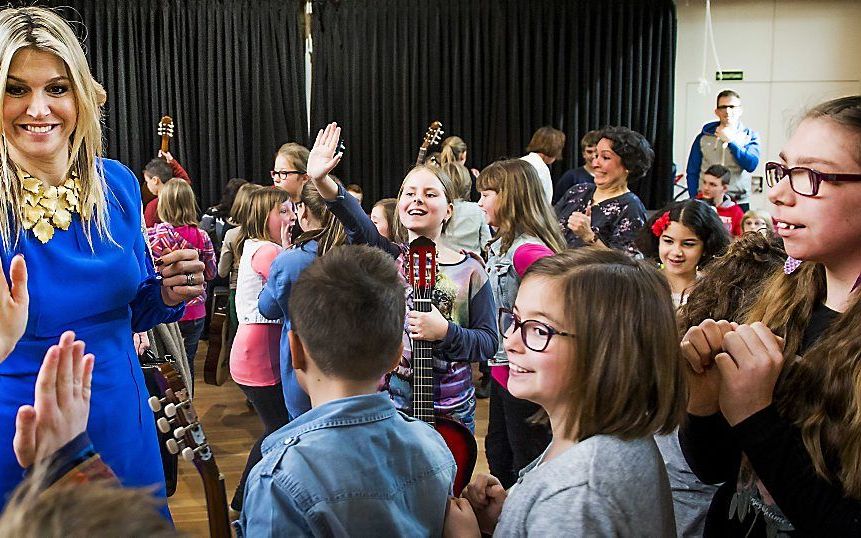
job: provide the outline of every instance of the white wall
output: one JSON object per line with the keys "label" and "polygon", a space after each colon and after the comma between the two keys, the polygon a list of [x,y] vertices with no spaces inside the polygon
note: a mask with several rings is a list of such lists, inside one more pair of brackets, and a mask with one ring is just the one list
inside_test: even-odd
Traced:
{"label": "white wall", "polygon": [[[674,159],[683,172],[692,142],[704,123],[714,120],[715,95],[723,89],[732,88],[741,95],[744,107],[743,123],[760,133],[762,154],[759,167],[754,175],[761,175],[764,163],[777,157],[794,120],[807,108],[831,97],[861,93],[861,0],[712,0],[712,19],[718,56],[723,70],[744,70],[744,81],[715,81],[716,67],[709,48],[706,75],[712,89],[704,96],[697,91],[702,70],[705,0],[677,0],[678,32],[675,96]],[[763,208],[769,205],[764,195],[753,195],[752,207]]]}

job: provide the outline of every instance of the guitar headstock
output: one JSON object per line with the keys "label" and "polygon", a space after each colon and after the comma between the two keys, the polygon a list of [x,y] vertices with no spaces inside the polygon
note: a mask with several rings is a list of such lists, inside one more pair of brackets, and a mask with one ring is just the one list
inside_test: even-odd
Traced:
{"label": "guitar headstock", "polygon": [[426,150],[432,145],[438,143],[441,139],[441,137],[444,133],[441,122],[437,121],[433,121],[429,126],[425,134],[421,145],[421,149]]}
{"label": "guitar headstock", "polygon": [[169,150],[169,141],[174,135],[175,128],[173,120],[171,117],[166,115],[162,117],[157,126],[157,132],[161,139],[160,151],[166,154]]}
{"label": "guitar headstock", "polygon": [[175,128],[173,120],[170,116],[163,116],[159,122],[157,126],[157,134],[162,137],[174,137],[174,128]]}
{"label": "guitar headstock", "polygon": [[420,235],[410,243],[408,265],[410,282],[414,290],[416,297],[429,298],[436,281],[437,266],[436,259],[436,247],[434,242],[426,237]]}
{"label": "guitar headstock", "polygon": [[156,424],[160,432],[173,436],[164,443],[171,454],[180,454],[182,458],[195,464],[201,470],[207,467],[213,467],[217,477],[218,472],[213,455],[189,395],[189,391],[181,377],[170,363],[165,361],[157,365],[163,378],[159,384],[163,387],[164,398],[150,397],[147,403],[158,418]]}

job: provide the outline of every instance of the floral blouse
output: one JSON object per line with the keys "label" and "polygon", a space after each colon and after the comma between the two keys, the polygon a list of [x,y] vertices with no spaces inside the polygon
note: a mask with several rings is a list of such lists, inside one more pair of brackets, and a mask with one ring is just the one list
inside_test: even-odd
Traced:
{"label": "floral blouse", "polygon": [[[603,201],[591,207],[591,229],[606,246],[623,251],[632,255],[637,255],[638,251],[635,245],[635,239],[640,230],[645,224],[647,215],[644,205],[635,194],[629,192]],[[594,184],[583,183],[572,186],[556,204],[555,210],[568,247],[578,247],[585,246],[584,242],[566,226],[568,219],[575,211],[585,213],[591,202],[596,188]]]}

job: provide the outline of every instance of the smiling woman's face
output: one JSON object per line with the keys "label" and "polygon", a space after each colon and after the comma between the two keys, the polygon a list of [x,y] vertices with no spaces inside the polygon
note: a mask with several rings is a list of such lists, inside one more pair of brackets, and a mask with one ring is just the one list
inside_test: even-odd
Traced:
{"label": "smiling woman's face", "polygon": [[404,181],[398,204],[399,219],[404,226],[413,233],[427,237],[435,241],[441,232],[443,222],[450,218],[453,210],[452,205],[446,198],[444,187],[442,183],[433,173],[426,169],[418,169],[409,173]]}
{"label": "smiling woman's face", "polygon": [[48,163],[68,159],[69,140],[76,127],[77,109],[75,96],[65,63],[53,53],[31,48],[24,48],[15,53],[9,68],[3,100],[3,128],[12,159],[26,168],[32,163]]}

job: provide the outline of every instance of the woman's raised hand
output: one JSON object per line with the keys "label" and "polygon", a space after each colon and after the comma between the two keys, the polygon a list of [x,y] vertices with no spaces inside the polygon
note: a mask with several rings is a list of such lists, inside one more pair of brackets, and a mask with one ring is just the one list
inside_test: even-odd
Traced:
{"label": "woman's raised hand", "polygon": [[335,153],[340,139],[341,128],[334,121],[318,132],[315,142],[310,152],[307,167],[307,173],[310,179],[316,182],[322,179],[338,165],[343,154],[341,153]]}
{"label": "woman's raised hand", "polygon": [[0,266],[0,363],[4,360],[12,351],[25,330],[28,318],[29,295],[27,285],[28,277],[26,265],[23,256],[17,255],[12,258],[10,265],[10,275],[11,286],[8,285],[2,266]]}
{"label": "woman's raised hand", "polygon": [[162,299],[165,305],[173,306],[200,296],[205,290],[204,264],[200,261],[198,251],[194,249],[181,249],[164,254],[158,261],[162,278]]}

